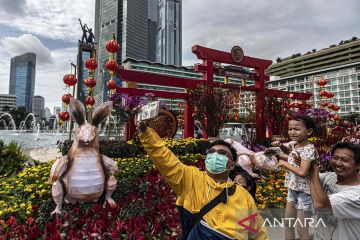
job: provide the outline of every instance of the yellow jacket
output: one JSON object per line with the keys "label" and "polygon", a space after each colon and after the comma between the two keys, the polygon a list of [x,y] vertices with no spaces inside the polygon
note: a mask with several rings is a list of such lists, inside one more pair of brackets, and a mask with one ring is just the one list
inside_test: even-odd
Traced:
{"label": "yellow jacket", "polygon": [[[221,193],[224,188],[232,186],[235,183],[231,182],[219,184],[206,174],[195,167],[185,165],[166,147],[164,142],[153,129],[147,128],[146,132],[139,135],[141,143],[159,171],[171,187],[176,193],[178,197],[177,205],[183,206],[187,210],[192,213],[196,213],[211,200]],[[226,204],[220,203],[202,218],[214,229],[223,233],[233,238],[240,239],[248,239],[248,235],[255,239],[261,240],[264,239],[269,239],[266,227],[262,227],[264,221],[258,213],[254,200],[250,194],[242,186],[237,186],[236,191],[228,200]],[[242,224],[256,230],[256,233],[249,231],[249,228],[239,225],[239,221],[253,215],[255,217],[243,222]]]}

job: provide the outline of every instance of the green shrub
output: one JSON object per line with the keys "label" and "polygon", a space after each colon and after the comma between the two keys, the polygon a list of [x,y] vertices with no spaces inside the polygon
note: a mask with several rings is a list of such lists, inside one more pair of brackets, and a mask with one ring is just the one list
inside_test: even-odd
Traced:
{"label": "green shrub", "polygon": [[19,145],[14,140],[7,145],[2,144],[4,143],[0,143],[0,150],[1,148],[0,157],[0,174],[1,176],[6,175],[11,175],[11,174],[20,172],[24,167],[27,160],[27,157],[22,153],[21,149],[21,145]]}
{"label": "green shrub", "polygon": [[[146,155],[137,137],[135,140],[128,143],[120,143],[117,141],[99,141],[100,153],[107,156],[111,158],[129,158]],[[202,140],[196,139],[183,139],[175,141],[170,139],[171,140],[166,140],[166,146],[176,155],[195,154],[199,153],[206,156],[206,149],[209,147],[210,143],[202,138]],[[66,155],[71,147],[73,141],[65,140],[65,141],[57,143],[59,149],[62,155]]]}

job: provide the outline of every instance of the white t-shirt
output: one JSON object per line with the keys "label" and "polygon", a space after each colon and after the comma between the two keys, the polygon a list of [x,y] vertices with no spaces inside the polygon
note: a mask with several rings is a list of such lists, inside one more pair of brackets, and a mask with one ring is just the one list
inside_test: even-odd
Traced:
{"label": "white t-shirt", "polygon": [[341,240],[360,240],[360,185],[351,186],[345,185],[340,185],[336,184],[337,180],[337,176],[334,172],[320,173],[320,180],[328,196],[332,207],[332,214],[323,214],[319,213],[318,216],[322,218],[326,226],[325,229],[321,223],[315,230],[314,240],[324,239]]}

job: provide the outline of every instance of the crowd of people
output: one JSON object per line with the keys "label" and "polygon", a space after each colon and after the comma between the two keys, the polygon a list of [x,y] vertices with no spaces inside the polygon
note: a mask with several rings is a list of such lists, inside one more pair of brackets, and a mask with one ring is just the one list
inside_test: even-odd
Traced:
{"label": "crowd of people", "polygon": [[[256,208],[255,199],[256,184],[254,180],[247,172],[242,170],[236,163],[238,157],[236,151],[230,143],[219,139],[211,143],[205,159],[205,171],[201,171],[195,167],[185,165],[166,147],[164,142],[157,134],[143,122],[138,122],[140,141],[157,168],[177,195],[177,204],[180,214],[182,233],[178,239],[258,239],[269,239],[268,232],[263,219]],[[285,212],[285,239],[295,239],[296,233],[299,239],[347,239],[351,240],[360,239],[360,180],[358,176],[358,171],[360,167],[360,153],[359,146],[349,143],[343,142],[335,144],[332,149],[330,163],[334,172],[319,173],[317,149],[308,139],[314,133],[315,123],[309,116],[295,116],[289,123],[288,133],[292,143],[286,146],[277,141],[271,144],[278,147],[283,151],[274,153],[279,160],[277,165],[286,169],[285,186],[288,190]],[[309,230],[306,225],[306,220],[313,217],[321,219],[324,224],[315,229],[315,234],[309,234]],[[296,229],[288,223],[292,218],[305,224],[296,225]]]}

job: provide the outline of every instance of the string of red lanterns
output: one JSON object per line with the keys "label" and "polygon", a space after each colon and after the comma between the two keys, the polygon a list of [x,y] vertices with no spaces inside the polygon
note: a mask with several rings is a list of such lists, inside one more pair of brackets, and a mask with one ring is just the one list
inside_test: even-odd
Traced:
{"label": "string of red lanterns", "polygon": [[84,103],[86,104],[87,108],[88,111],[92,109],[94,104],[95,104],[95,100],[92,95],[93,95],[93,89],[96,85],[96,81],[94,78],[94,73],[98,65],[97,61],[95,57],[87,59],[86,60],[84,64],[85,66],[89,71],[89,75],[88,78],[83,81],[84,85],[87,86],[87,87],[89,91],[89,95],[84,99]]}
{"label": "string of red lanterns", "polygon": [[105,46],[107,51],[109,52],[109,60],[106,62],[105,67],[109,72],[110,74],[110,80],[107,81],[106,85],[109,90],[109,97],[115,92],[117,85],[115,80],[113,79],[116,71],[118,70],[119,66],[115,58],[116,54],[120,48],[120,44],[116,41],[115,36],[116,35],[113,35],[113,39],[106,42]]}
{"label": "string of red lanterns", "polygon": [[69,74],[65,74],[63,78],[63,81],[66,86],[67,89],[68,87],[68,93],[63,95],[62,98],[62,102],[64,103],[65,107],[64,111],[61,111],[58,115],[60,119],[60,122],[65,122],[69,120],[70,118],[70,116],[68,112],[67,111],[67,106],[69,103],[72,96],[70,93],[70,87],[73,87],[73,91],[74,91],[77,80],[75,74],[71,73]]}
{"label": "string of red lanterns", "polygon": [[330,99],[334,97],[334,93],[330,92],[325,90],[325,86],[327,85],[328,81],[322,77],[317,82],[318,86],[319,84],[320,107],[325,108],[327,108],[335,112],[337,112],[336,113],[333,117],[333,120],[336,122],[340,120],[340,116],[337,113],[340,110],[340,106],[334,104],[329,101]]}

